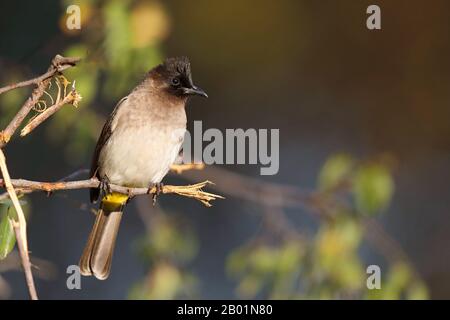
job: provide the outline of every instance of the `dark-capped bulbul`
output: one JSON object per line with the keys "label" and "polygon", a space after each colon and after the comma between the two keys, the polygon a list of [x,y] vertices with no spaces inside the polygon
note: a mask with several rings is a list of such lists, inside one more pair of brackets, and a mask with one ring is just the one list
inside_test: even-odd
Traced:
{"label": "dark-capped bulbul", "polygon": [[[205,92],[193,84],[189,59],[185,57],[169,58],[148,72],[141,83],[128,95],[120,100],[106,122],[99,138],[94,152],[91,169],[91,177],[97,177],[103,185],[108,183],[130,187],[151,187],[160,183],[178,156],[183,141],[186,128],[186,117],[185,108],[188,98],[194,95],[208,97]],[[114,247],[123,209],[129,197],[120,193],[108,192],[108,188],[95,188],[90,190],[90,198],[93,203],[102,195],[100,206],[91,232],[79,263],[81,273],[86,276],[93,275],[99,279],[105,279],[109,276]]]}

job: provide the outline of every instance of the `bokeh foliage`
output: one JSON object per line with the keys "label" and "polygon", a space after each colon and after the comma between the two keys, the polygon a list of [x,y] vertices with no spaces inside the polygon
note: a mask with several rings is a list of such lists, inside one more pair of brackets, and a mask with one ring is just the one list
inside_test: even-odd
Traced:
{"label": "bokeh foliage", "polygon": [[359,161],[347,154],[337,154],[329,157],[319,173],[316,197],[326,203],[326,209],[321,212],[322,217],[313,230],[301,229],[295,231],[294,235],[281,240],[266,237],[238,248],[229,257],[227,268],[230,275],[239,282],[236,291],[239,297],[248,298],[265,297],[277,299],[328,299],[351,298],[386,299],[426,299],[428,296],[426,288],[411,266],[400,258],[395,261],[386,261],[381,268],[381,289],[368,290],[366,281],[370,274],[365,273],[369,263],[364,259],[362,250],[365,243],[364,235],[367,231],[364,221],[369,216],[376,216],[382,214],[389,204],[394,192],[394,181],[388,165],[384,163],[383,159],[375,161]]}

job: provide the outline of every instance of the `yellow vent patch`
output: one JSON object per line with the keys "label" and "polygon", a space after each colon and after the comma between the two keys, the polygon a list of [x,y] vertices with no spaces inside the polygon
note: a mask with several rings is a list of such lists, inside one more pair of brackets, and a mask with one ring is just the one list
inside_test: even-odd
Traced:
{"label": "yellow vent patch", "polygon": [[125,204],[128,198],[128,196],[120,193],[113,192],[113,193],[107,195],[103,197],[102,202],[108,202],[114,204],[121,204],[119,205]]}

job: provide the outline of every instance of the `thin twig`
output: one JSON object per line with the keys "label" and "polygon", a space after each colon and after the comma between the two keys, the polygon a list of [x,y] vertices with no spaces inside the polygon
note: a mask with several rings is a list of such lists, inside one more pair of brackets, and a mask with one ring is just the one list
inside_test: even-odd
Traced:
{"label": "thin twig", "polygon": [[17,83],[16,83],[0,88],[0,95],[11,90],[35,84],[36,85],[45,80],[52,77],[55,73],[60,72],[75,65],[80,61],[80,58],[74,57],[63,57],[57,54],[52,61],[52,65],[47,72],[35,78]]}
{"label": "thin twig", "polygon": [[[81,59],[69,57],[68,58],[56,55],[53,59],[51,64],[46,73],[40,77],[32,80],[40,79],[40,81],[35,82],[33,81],[24,83],[27,85],[36,83],[37,87],[33,91],[31,96],[26,101],[5,129],[0,134],[0,148],[2,148],[8,143],[12,136],[32,109],[36,104],[44,93],[50,82],[52,76],[74,65]],[[0,89],[0,94],[13,89],[18,87],[17,86],[11,85]]]}
{"label": "thin twig", "polygon": [[9,141],[14,133],[21,124],[26,117],[43,94],[49,83],[51,79],[47,79],[40,83],[39,83],[37,88],[33,90],[32,94],[26,101],[21,108],[8,125],[0,134],[0,148],[3,148]]}
{"label": "thin twig", "polygon": [[61,100],[55,104],[49,107],[39,114],[33,119],[22,129],[20,134],[22,137],[28,134],[32,131],[38,126],[52,115],[62,108],[66,104],[72,104],[76,106],[81,97],[74,89],[70,93]]}
{"label": "thin twig", "polygon": [[17,213],[18,221],[11,219],[10,221],[15,233],[21,259],[22,265],[23,266],[27,284],[30,296],[32,300],[38,300],[36,289],[34,283],[29,256],[27,237],[26,226],[26,219],[12,183],[9,174],[6,163],[6,160],[2,149],[0,147],[0,169],[2,173],[3,177],[3,181],[4,185],[8,192],[11,200]]}

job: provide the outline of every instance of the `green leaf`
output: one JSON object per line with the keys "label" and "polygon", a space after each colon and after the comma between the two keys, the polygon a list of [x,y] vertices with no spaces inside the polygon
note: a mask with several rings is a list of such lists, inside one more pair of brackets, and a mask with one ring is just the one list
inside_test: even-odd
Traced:
{"label": "green leaf", "polygon": [[354,194],[357,209],[363,213],[372,215],[386,208],[389,204],[394,191],[394,182],[387,168],[378,164],[372,164],[362,167],[358,170],[353,182],[353,196]]}
{"label": "green leaf", "polygon": [[340,184],[348,175],[353,167],[354,161],[350,155],[344,154],[337,154],[328,158],[321,170],[319,176],[319,189],[323,191],[327,191],[332,189]]}
{"label": "green leaf", "polygon": [[1,205],[0,208],[0,260],[6,258],[8,254],[12,251],[15,245],[16,240],[14,232],[8,217],[12,216],[14,210],[15,209],[5,205]]}

